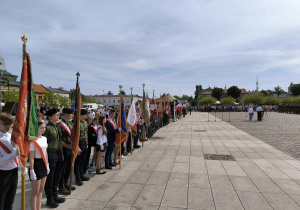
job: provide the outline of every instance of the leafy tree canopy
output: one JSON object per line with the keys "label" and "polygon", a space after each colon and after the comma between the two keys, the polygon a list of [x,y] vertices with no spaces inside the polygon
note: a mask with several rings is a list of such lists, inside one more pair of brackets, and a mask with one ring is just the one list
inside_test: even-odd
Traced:
{"label": "leafy tree canopy", "polygon": [[12,101],[10,102],[18,101],[19,99],[19,91],[15,90],[8,90],[2,94],[2,102],[6,103],[7,102]]}
{"label": "leafy tree canopy", "polygon": [[241,94],[241,90],[236,86],[232,86],[228,89],[227,93],[229,97],[230,96],[234,98],[235,99],[239,98],[239,97]]}
{"label": "leafy tree canopy", "polygon": [[203,96],[202,95],[198,101],[198,104],[201,105],[206,105],[215,104],[216,103],[216,99],[212,97]]}
{"label": "leafy tree canopy", "polygon": [[296,96],[300,95],[300,84],[299,84],[292,86],[291,89],[290,89],[293,95]]}
{"label": "leafy tree canopy", "polygon": [[212,96],[218,100],[220,100],[220,99],[223,94],[223,89],[221,88],[215,87],[212,91]]}
{"label": "leafy tree canopy", "polygon": [[[280,97],[278,96],[285,93],[285,91],[279,86],[275,87],[274,88],[276,92],[278,97]],[[299,92],[299,94],[300,94],[300,93]]]}
{"label": "leafy tree canopy", "polygon": [[230,96],[222,99],[221,98],[220,104],[225,105],[234,105],[236,101],[235,99]]}

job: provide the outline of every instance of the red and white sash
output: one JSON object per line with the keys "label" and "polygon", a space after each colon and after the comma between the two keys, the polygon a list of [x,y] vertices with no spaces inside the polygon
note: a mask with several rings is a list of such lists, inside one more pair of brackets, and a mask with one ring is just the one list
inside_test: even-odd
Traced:
{"label": "red and white sash", "polygon": [[93,128],[96,134],[97,134],[98,129],[96,129],[96,127],[92,125],[91,127]]}
{"label": "red and white sash", "polygon": [[62,126],[66,131],[69,135],[70,136],[71,136],[71,132],[69,127],[62,121],[57,122],[61,125],[62,125]]}
{"label": "red and white sash", "polygon": [[[0,145],[7,154],[9,154],[13,152],[5,145],[0,141]],[[14,158],[14,161],[18,167],[18,162],[17,158]]]}
{"label": "red and white sash", "polygon": [[39,151],[44,163],[47,170],[48,171],[49,170],[47,162],[46,155],[43,151],[39,144],[35,141],[33,141],[33,142],[35,146]]}
{"label": "red and white sash", "polygon": [[97,130],[97,134],[100,128],[101,129],[103,130],[103,127],[101,126],[99,126]]}
{"label": "red and white sash", "polygon": [[116,125],[111,119],[107,119],[108,122],[112,125],[114,129],[118,129],[116,127]]}

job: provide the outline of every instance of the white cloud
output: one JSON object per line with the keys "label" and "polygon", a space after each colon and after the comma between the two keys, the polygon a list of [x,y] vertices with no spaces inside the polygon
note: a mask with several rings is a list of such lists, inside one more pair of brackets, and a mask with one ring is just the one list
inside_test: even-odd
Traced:
{"label": "white cloud", "polygon": [[147,60],[143,59],[141,60],[137,60],[134,62],[130,62],[125,64],[125,66],[135,69],[142,70],[149,70],[151,67],[150,63]]}

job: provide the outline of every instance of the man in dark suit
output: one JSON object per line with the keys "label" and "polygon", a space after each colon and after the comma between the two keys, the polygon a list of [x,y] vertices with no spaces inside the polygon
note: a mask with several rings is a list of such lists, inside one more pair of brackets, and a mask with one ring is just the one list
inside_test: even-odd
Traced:
{"label": "man in dark suit", "polygon": [[121,131],[122,128],[117,128],[117,125],[115,121],[115,115],[116,117],[115,111],[111,110],[110,110],[108,119],[106,121],[105,126],[107,130],[107,135],[108,145],[107,150],[105,154],[105,168],[108,169],[112,169],[112,166],[117,166],[115,165],[117,164],[113,163],[112,154],[114,152],[115,146],[115,137],[117,132]]}

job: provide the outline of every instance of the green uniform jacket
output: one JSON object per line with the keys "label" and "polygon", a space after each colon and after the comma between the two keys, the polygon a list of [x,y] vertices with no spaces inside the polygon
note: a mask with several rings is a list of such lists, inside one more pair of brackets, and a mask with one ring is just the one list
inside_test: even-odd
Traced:
{"label": "green uniform jacket", "polygon": [[88,129],[87,122],[85,120],[81,120],[80,123],[80,136],[79,140],[82,141],[86,141],[88,137]]}
{"label": "green uniform jacket", "polygon": [[58,131],[56,125],[49,121],[46,126],[46,130],[44,134],[42,135],[45,136],[47,139],[48,146],[47,150],[52,151],[57,151],[61,149],[61,140],[60,142]]}
{"label": "green uniform jacket", "polygon": [[[68,133],[60,123],[57,123],[57,128],[60,140],[67,144],[71,144],[70,137],[70,135]],[[67,125],[70,130],[70,132],[72,131],[72,127],[73,125],[71,121],[66,122],[66,121],[62,119],[62,123],[63,122]]]}

